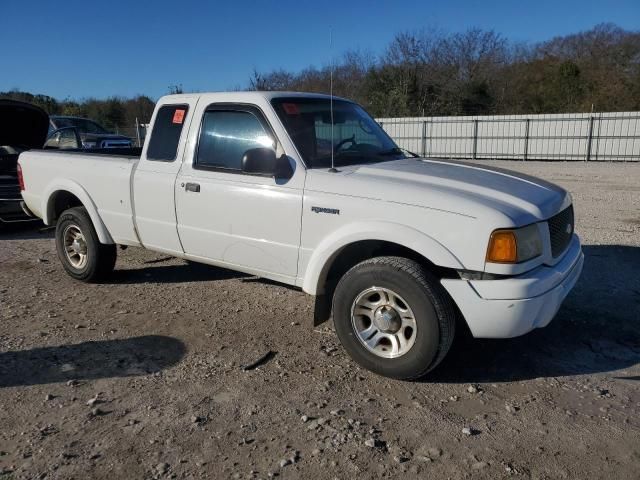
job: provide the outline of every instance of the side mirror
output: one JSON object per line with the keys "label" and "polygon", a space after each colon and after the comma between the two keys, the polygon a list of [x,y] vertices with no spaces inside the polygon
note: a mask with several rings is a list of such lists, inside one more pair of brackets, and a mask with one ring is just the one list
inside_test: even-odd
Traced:
{"label": "side mirror", "polygon": [[255,148],[246,151],[242,158],[242,170],[244,173],[263,176],[272,177],[276,175],[277,165],[277,158],[274,150],[270,148]]}

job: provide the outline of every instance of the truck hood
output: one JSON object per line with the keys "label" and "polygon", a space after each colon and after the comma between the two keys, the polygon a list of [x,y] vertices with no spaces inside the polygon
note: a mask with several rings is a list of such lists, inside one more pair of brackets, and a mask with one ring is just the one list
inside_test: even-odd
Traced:
{"label": "truck hood", "polygon": [[22,149],[38,148],[42,148],[45,142],[47,136],[49,119],[47,113],[39,107],[28,103],[4,99],[0,99],[0,146],[7,146],[18,147]]}
{"label": "truck hood", "polygon": [[558,186],[540,179],[504,169],[468,163],[433,159],[413,158],[352,167],[341,167],[338,174],[325,172],[321,175],[313,175],[306,188],[338,194],[365,197],[435,209],[477,218],[494,217],[498,214],[506,216],[516,225],[524,225],[549,218],[570,203],[570,197],[567,192]]}

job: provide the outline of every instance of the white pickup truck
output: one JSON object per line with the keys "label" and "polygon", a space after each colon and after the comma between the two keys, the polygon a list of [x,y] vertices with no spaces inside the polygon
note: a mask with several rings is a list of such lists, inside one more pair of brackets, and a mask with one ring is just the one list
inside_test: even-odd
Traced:
{"label": "white pickup truck", "polygon": [[173,95],[160,98],[153,115],[151,132],[139,156],[76,152],[28,151],[19,156],[22,194],[28,210],[56,228],[56,243],[60,261],[71,277],[84,281],[97,281],[114,268],[117,245],[139,246],[192,261],[233,269],[288,284],[316,296],[315,324],[333,316],[336,332],[347,351],[361,366],[386,376],[404,379],[420,377],[443,360],[453,340],[457,321],[465,322],[474,337],[505,339],[548,325],[581,273],[584,258],[575,232],[571,196],[557,185],[513,172],[474,164],[422,158],[401,150],[361,107],[348,100],[319,95],[275,92],[235,92]]}

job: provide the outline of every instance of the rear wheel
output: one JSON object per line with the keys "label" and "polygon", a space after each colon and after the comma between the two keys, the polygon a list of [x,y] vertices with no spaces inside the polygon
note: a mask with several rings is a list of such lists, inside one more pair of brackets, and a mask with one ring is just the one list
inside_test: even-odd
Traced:
{"label": "rear wheel", "polygon": [[64,211],[58,220],[56,228],[56,247],[59,259],[67,273],[75,279],[86,282],[95,282],[102,279],[114,269],[117,254],[116,245],[112,244],[102,244],[99,240],[91,219],[84,207],[75,207]]}
{"label": "rear wheel", "polygon": [[401,379],[414,379],[422,376],[435,367],[444,357],[450,348],[454,335],[456,312],[451,300],[436,278],[415,261],[400,257],[377,257],[360,263],[348,271],[339,282],[335,292],[333,309],[336,332],[342,344],[355,361],[365,368],[385,376]]}

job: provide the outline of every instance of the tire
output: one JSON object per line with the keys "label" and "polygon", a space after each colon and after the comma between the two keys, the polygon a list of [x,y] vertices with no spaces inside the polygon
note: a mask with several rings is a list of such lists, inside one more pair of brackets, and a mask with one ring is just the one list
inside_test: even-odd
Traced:
{"label": "tire", "polygon": [[[84,207],[75,207],[64,211],[57,221],[56,230],[56,248],[59,259],[67,273],[74,279],[89,283],[96,282],[104,278],[114,270],[117,253],[116,244],[102,244],[99,240],[91,219]],[[69,246],[68,244],[74,237],[78,241]],[[66,241],[69,251],[69,255],[65,246]]]}
{"label": "tire", "polygon": [[[336,288],[333,304],[334,323],[337,334],[343,346],[354,360],[363,367],[384,376],[397,379],[409,380],[421,377],[437,366],[447,353],[453,341],[457,314],[452,300],[436,278],[418,263],[404,257],[374,257],[355,265],[341,278]],[[377,330],[368,341],[370,346],[364,345],[373,330]],[[356,315],[363,310],[367,315]]]}

